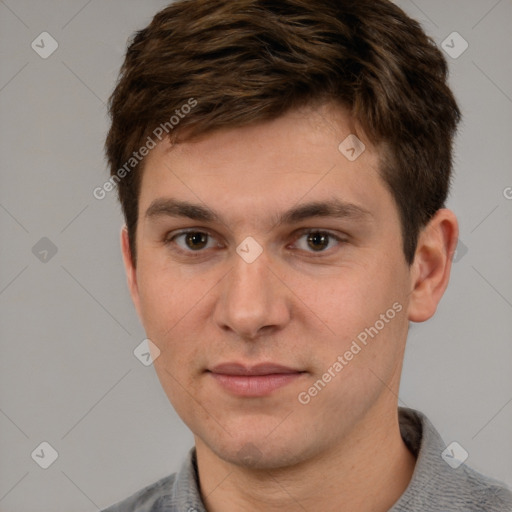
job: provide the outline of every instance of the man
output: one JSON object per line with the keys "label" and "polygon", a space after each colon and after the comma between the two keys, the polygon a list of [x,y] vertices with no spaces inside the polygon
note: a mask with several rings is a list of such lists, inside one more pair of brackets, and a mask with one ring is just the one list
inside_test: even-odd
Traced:
{"label": "man", "polygon": [[457,217],[444,206],[450,182],[452,142],[461,113],[447,84],[447,65],[440,52],[416,22],[387,0],[306,0],[184,0],[165,8],[131,41],[110,106],[112,125],[105,144],[113,182],[117,185],[126,223],[121,240],[130,293],[145,329],[158,377],[172,405],[194,434],[195,445],[180,471],[138,492],[107,511],[163,512],[300,511],[512,511],[512,493],[502,484],[485,477],[462,464],[455,470],[442,459],[445,445],[427,418],[416,410],[398,409],[397,396],[409,321],[422,322],[433,316],[447,285],[458,236]]}

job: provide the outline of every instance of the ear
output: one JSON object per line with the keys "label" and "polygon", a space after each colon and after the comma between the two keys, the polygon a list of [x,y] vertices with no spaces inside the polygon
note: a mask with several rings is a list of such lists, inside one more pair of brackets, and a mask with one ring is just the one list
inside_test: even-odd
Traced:
{"label": "ear", "polygon": [[422,322],[433,316],[448,284],[450,275],[453,257],[455,253],[459,235],[458,224],[455,214],[447,209],[440,209],[420,233],[414,260],[411,269],[411,296],[408,309],[408,319],[415,322]]}
{"label": "ear", "polygon": [[137,273],[134,265],[130,247],[128,231],[126,225],[121,228],[121,246],[123,259],[127,281],[131,297],[140,319],[140,302],[137,279]]}

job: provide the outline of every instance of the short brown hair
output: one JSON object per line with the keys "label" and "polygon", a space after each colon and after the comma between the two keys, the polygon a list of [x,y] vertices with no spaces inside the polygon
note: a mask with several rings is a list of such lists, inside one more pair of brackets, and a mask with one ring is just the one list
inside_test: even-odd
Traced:
{"label": "short brown hair", "polygon": [[[388,0],[178,0],[155,15],[148,27],[135,33],[127,51],[118,82],[109,100],[109,111],[112,121],[105,145],[111,176],[117,176],[118,192],[128,230],[133,261],[136,261],[135,237],[143,160],[135,161],[132,156],[161,126],[172,140],[186,131],[188,138],[221,128],[241,126],[277,118],[291,109],[325,99],[345,106],[373,144],[386,148],[381,154],[380,171],[396,202],[400,214],[405,258],[409,264],[413,261],[420,230],[445,203],[449,189],[452,164],[452,142],[461,114],[447,82],[447,63],[440,51],[418,24]],[[133,171],[125,166],[132,159]]]}

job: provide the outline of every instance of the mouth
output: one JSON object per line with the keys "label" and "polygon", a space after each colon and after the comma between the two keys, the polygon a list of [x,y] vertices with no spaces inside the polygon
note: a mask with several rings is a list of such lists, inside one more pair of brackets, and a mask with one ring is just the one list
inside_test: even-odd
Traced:
{"label": "mouth", "polygon": [[236,396],[249,397],[260,397],[267,396],[278,389],[288,385],[301,377],[301,376],[307,372],[290,367],[272,363],[264,363],[252,366],[248,366],[238,363],[224,363],[215,366],[207,371],[222,389]]}

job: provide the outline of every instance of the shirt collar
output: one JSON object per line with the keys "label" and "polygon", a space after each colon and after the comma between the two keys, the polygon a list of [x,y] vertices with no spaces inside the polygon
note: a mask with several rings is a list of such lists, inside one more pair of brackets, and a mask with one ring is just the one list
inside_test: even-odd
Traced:
{"label": "shirt collar", "polygon": [[[435,495],[439,485],[439,481],[449,477],[450,467],[440,458],[444,447],[443,441],[436,430],[424,414],[418,411],[405,408],[399,408],[399,422],[401,435],[406,445],[417,459],[412,478],[406,490],[389,512],[402,512],[414,507],[418,488],[422,489],[422,494],[430,494]],[[191,448],[177,475],[172,487],[172,492],[162,497],[157,510],[168,512],[207,512],[204,505],[200,494],[196,452],[195,448]],[[435,479],[431,478],[433,468],[437,474]]]}

